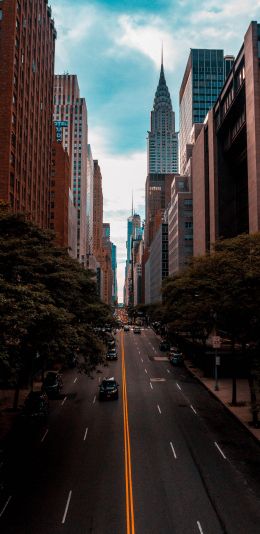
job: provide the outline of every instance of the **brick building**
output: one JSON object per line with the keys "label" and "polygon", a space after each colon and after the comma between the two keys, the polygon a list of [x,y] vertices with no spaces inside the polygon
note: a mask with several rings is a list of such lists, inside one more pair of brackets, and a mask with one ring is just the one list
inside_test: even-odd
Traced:
{"label": "brick building", "polygon": [[36,0],[32,1],[20,0],[1,0],[0,5],[0,52],[1,56],[0,89],[0,198],[9,203],[13,211],[21,211],[30,213],[32,220],[45,229],[49,224],[49,190],[52,132],[52,115],[54,59],[56,32],[51,14],[51,9],[46,0]]}
{"label": "brick building", "polygon": [[62,144],[58,142],[54,138],[52,148],[51,174],[50,193],[50,228],[54,230],[56,234],[56,241],[58,245],[68,248],[71,256],[76,258],[76,242],[75,238],[76,234],[77,218],[77,210],[73,203],[73,199],[70,188],[70,160],[68,154],[63,148]]}
{"label": "brick building", "polygon": [[152,242],[156,232],[162,221],[164,212],[168,205],[171,199],[171,184],[175,174],[156,174],[148,174],[146,181],[145,198],[146,221],[145,224],[145,245],[148,249]]}

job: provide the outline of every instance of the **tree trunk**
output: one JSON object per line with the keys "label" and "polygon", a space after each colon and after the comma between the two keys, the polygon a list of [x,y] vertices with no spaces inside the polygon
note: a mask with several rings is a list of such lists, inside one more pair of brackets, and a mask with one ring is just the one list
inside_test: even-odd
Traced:
{"label": "tree trunk", "polygon": [[248,376],[248,380],[250,391],[251,410],[252,414],[252,423],[255,428],[259,427],[258,415],[258,411],[257,400],[255,384],[254,375],[253,375],[249,372]]}
{"label": "tree trunk", "polygon": [[14,393],[13,405],[13,409],[15,412],[18,408],[19,397],[20,391],[20,385],[19,380],[16,385]]}
{"label": "tree trunk", "polygon": [[231,404],[234,406],[238,405],[237,404],[237,384],[236,367],[235,348],[234,344],[234,340],[232,340],[232,399]]}

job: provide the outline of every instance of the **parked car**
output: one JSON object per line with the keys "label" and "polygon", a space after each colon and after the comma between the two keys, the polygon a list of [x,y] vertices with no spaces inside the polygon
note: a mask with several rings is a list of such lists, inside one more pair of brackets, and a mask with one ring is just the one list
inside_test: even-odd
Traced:
{"label": "parked car", "polygon": [[118,389],[119,385],[114,378],[115,377],[107,377],[102,380],[102,382],[99,387],[99,400],[114,399],[118,399]]}
{"label": "parked car", "polygon": [[58,396],[63,386],[63,383],[62,378],[59,372],[58,372],[50,371],[52,372],[48,372],[45,378],[42,386],[42,390],[49,396],[47,397],[53,397]]}
{"label": "parked car", "polygon": [[117,352],[115,348],[110,348],[107,352],[106,356],[106,360],[117,360],[118,358]]}
{"label": "parked car", "polygon": [[163,351],[166,352],[164,351],[169,351],[170,349],[170,347],[169,342],[168,342],[164,340],[160,342],[159,346],[159,350]]}
{"label": "parked car", "polygon": [[136,334],[141,334],[141,328],[139,326],[135,326],[133,329],[133,333]]}
{"label": "parked car", "polygon": [[172,352],[170,355],[170,363],[175,366],[179,366],[183,365],[183,354],[180,352]]}
{"label": "parked car", "polygon": [[25,416],[32,418],[37,418],[35,419],[47,417],[49,413],[49,403],[48,396],[42,391],[31,391],[27,397],[26,397],[22,414]]}

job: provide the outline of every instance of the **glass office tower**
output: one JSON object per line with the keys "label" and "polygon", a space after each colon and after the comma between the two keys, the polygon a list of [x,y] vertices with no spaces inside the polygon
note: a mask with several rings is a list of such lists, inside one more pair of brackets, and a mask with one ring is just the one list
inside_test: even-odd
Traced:
{"label": "glass office tower", "polygon": [[234,59],[231,55],[224,58],[224,54],[223,50],[198,49],[191,49],[180,91],[180,173],[184,173],[186,164],[186,147],[190,142],[190,134],[194,123],[203,123],[208,112],[213,106],[217,99],[223,85],[226,77],[232,67]]}

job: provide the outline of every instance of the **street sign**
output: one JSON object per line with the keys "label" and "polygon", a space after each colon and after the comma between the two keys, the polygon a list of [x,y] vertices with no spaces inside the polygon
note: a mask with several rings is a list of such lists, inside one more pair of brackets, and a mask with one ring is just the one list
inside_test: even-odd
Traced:
{"label": "street sign", "polygon": [[221,346],[221,340],[220,336],[213,336],[212,339],[212,345],[214,349],[219,349]]}

